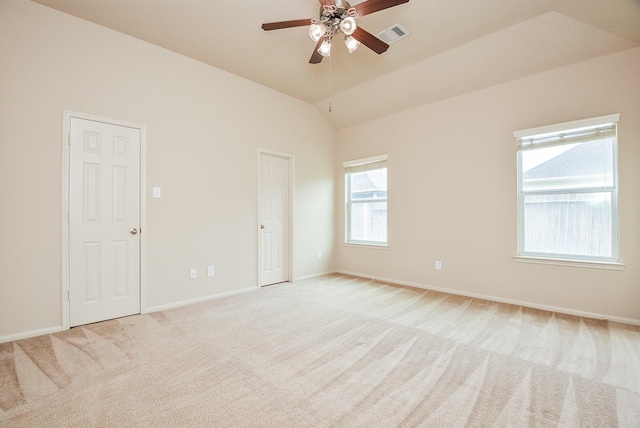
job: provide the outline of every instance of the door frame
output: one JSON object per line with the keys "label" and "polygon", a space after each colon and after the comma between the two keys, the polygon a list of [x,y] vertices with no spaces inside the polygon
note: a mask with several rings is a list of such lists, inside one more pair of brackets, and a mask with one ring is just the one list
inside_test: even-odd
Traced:
{"label": "door frame", "polygon": [[62,330],[68,330],[70,326],[70,304],[69,300],[70,286],[70,241],[69,237],[70,231],[69,217],[70,213],[70,132],[72,119],[80,119],[137,129],[140,133],[140,252],[139,256],[140,270],[140,314],[145,313],[146,306],[146,250],[147,242],[146,237],[147,233],[146,216],[146,125],[67,110],[63,110],[62,143],[62,211],[61,215],[62,233],[62,260],[61,297],[62,305],[61,324]]}
{"label": "door frame", "polygon": [[262,280],[261,264],[262,242],[260,228],[260,223],[262,212],[261,187],[262,180],[261,169],[261,157],[264,155],[281,158],[288,161],[288,186],[289,190],[288,195],[288,222],[287,227],[289,252],[288,257],[288,277],[287,282],[294,282],[294,271],[295,250],[294,246],[295,204],[295,155],[288,153],[258,148],[257,159],[257,197],[257,222],[256,226],[257,236],[257,288],[260,289]]}

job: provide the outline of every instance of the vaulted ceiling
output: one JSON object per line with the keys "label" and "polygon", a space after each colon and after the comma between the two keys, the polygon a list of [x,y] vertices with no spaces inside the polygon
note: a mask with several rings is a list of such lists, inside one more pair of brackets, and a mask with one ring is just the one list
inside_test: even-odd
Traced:
{"label": "vaulted ceiling", "polygon": [[[341,43],[333,47],[331,57],[314,66],[308,62],[316,43],[309,38],[307,26],[266,32],[261,29],[261,23],[318,17],[320,5],[318,0],[32,0],[34,1],[190,57],[315,105],[337,129],[413,107],[555,68],[640,46],[640,0],[417,0],[358,18],[358,25],[375,35],[397,23],[407,29],[411,35],[392,44],[387,52],[379,56],[363,46],[350,55]],[[328,111],[330,93],[333,113]],[[353,7],[362,1],[353,0]]]}

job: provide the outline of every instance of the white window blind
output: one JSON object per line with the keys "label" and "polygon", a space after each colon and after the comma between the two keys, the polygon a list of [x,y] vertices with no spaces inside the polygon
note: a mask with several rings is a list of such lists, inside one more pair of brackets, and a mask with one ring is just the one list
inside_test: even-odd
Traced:
{"label": "white window blind", "polygon": [[567,144],[580,143],[614,137],[616,136],[616,123],[603,124],[603,125],[571,130],[517,138],[518,149],[525,149]]}
{"label": "white window blind", "polygon": [[360,172],[362,171],[378,169],[387,167],[387,163],[388,155],[380,155],[367,158],[360,159],[342,162],[345,168],[345,173]]}

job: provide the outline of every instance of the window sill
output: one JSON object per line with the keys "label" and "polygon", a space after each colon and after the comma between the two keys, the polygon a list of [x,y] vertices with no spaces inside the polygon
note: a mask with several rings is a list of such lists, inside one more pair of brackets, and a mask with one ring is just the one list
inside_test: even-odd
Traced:
{"label": "window sill", "polygon": [[343,245],[347,247],[353,247],[362,248],[362,247],[378,249],[388,249],[388,244],[384,244],[364,243],[344,242]]}
{"label": "window sill", "polygon": [[538,257],[522,256],[513,256],[513,261],[520,263],[528,263],[539,264],[554,265],[574,267],[578,267],[602,269],[623,271],[625,264],[617,262],[609,262],[587,261],[564,259],[555,259]]}

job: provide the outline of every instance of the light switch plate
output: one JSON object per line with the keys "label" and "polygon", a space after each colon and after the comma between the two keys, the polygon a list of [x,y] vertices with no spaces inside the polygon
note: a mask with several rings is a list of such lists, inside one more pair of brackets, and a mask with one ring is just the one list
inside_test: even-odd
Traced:
{"label": "light switch plate", "polygon": [[153,187],[153,198],[161,198],[161,187]]}

